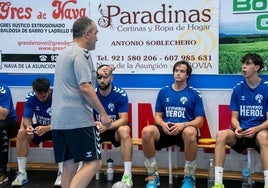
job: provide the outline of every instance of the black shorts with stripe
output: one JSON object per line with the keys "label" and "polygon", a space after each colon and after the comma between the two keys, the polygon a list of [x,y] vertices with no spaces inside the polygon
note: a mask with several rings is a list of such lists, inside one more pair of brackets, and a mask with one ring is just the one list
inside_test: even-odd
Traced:
{"label": "black shorts with stripe", "polygon": [[100,134],[96,126],[90,126],[92,127],[87,127],[75,129],[65,130],[52,130],[52,134],[53,144],[54,150],[55,160],[57,163],[73,159],[75,163],[80,162],[89,162],[95,160],[101,159],[101,151],[100,138]]}

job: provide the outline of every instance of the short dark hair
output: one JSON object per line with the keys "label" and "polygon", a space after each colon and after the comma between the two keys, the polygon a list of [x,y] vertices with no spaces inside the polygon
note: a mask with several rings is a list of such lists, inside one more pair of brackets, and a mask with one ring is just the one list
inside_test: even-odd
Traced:
{"label": "short dark hair", "polygon": [[38,78],[36,79],[32,82],[32,86],[33,90],[39,93],[42,92],[47,92],[50,88],[50,83],[49,79],[45,78]]}
{"label": "short dark hair", "polygon": [[97,71],[103,67],[108,66],[109,68],[109,65],[107,64],[104,64],[100,65],[97,69]]}
{"label": "short dark hair", "polygon": [[84,18],[79,18],[74,22],[72,30],[73,30],[73,38],[77,38],[82,37],[86,30],[88,30],[90,32],[93,30],[93,26],[92,28],[94,21],[86,17],[82,17]]}
{"label": "short dark hair", "polygon": [[177,62],[176,62],[173,67],[173,73],[174,73],[177,66],[183,64],[187,66],[187,68],[186,72],[188,76],[188,80],[187,78],[188,81],[192,72],[192,68],[190,64],[188,64],[190,63],[184,60],[182,60]]}
{"label": "short dark hair", "polygon": [[255,65],[259,65],[260,67],[258,71],[260,71],[264,66],[264,62],[262,58],[259,54],[255,53],[249,53],[245,55],[244,55],[241,60],[242,65],[243,64],[248,61],[251,60],[252,60]]}

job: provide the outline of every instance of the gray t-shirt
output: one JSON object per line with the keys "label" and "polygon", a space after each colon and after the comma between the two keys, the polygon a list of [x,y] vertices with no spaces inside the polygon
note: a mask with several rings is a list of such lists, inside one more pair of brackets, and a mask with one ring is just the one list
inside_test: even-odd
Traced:
{"label": "gray t-shirt", "polygon": [[71,45],[66,47],[59,55],[57,59],[54,81],[52,108],[51,126],[53,130],[58,129],[72,129],[85,127],[90,126],[94,126],[93,114],[93,110],[91,106],[83,96],[79,88],[79,85],[86,82],[91,82],[93,86],[96,80],[96,70],[94,67],[89,50],[82,48],[74,43]]}

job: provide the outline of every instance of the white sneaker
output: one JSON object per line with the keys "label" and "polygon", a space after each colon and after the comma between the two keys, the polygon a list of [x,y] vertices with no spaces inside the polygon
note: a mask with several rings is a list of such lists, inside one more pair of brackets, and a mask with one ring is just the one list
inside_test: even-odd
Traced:
{"label": "white sneaker", "polygon": [[27,173],[25,172],[18,172],[18,173],[15,180],[13,181],[11,185],[14,186],[21,186],[27,183],[28,183]]}
{"label": "white sneaker", "polygon": [[61,186],[62,173],[59,171],[58,170],[57,177],[57,178],[54,184],[54,186]]}

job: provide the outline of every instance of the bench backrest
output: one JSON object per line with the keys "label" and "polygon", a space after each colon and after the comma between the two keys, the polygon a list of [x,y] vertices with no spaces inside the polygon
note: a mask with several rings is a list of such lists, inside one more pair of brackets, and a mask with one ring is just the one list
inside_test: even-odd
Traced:
{"label": "bench backrest", "polygon": [[231,111],[229,107],[229,105],[219,105],[219,109],[218,113],[219,111],[218,118],[219,116],[219,121],[218,125],[219,125],[218,129],[221,130],[227,129],[231,127],[230,123],[231,121]]}

